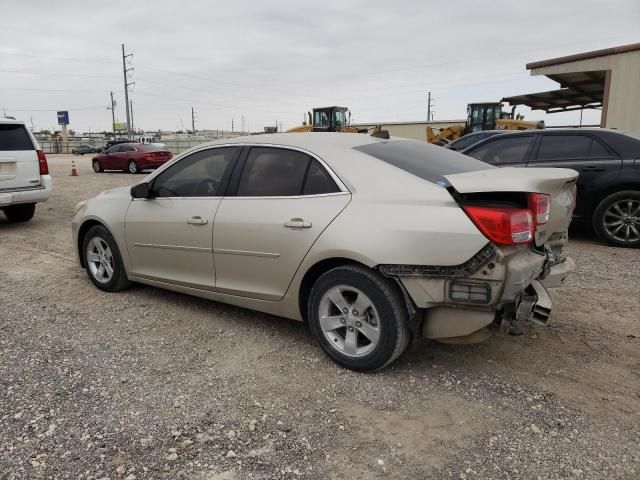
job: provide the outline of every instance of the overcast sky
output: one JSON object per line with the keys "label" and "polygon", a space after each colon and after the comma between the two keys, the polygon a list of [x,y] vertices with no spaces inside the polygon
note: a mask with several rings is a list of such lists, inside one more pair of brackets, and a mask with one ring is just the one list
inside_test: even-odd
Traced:
{"label": "overcast sky", "polygon": [[[197,110],[197,129],[231,129],[232,117],[240,131],[244,115],[246,128],[256,131],[279,120],[285,129],[300,123],[304,112],[315,106],[344,105],[352,109],[352,122],[426,120],[426,91],[433,92],[435,119],[464,119],[467,102],[496,101],[505,96],[554,89],[558,85],[544,77],[531,77],[525,67],[528,62],[640,41],[640,2],[636,0],[539,0],[535,2],[459,0],[453,2],[348,0],[301,1],[277,0],[245,2],[222,1],[78,1],[2,0],[0,28],[0,109],[41,129],[56,127],[56,110],[70,109],[70,127],[78,131],[110,130],[109,91],[116,93],[118,120],[125,120],[121,51],[121,42],[132,53],[134,125],[147,130],[191,128],[191,106]],[[550,124],[578,123],[579,112],[545,116],[543,112],[518,109],[530,120],[544,119]],[[584,113],[584,123],[599,123],[600,111]]]}

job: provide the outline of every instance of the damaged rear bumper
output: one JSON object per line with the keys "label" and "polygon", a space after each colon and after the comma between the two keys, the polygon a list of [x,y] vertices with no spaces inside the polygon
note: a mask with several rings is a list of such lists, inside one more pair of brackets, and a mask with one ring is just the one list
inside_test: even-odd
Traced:
{"label": "damaged rear bumper", "polygon": [[529,320],[546,325],[551,313],[552,303],[546,288],[561,285],[574,269],[574,261],[567,257],[557,258],[550,252],[542,253],[527,246],[499,247],[488,245],[464,265],[450,267],[382,266],[382,273],[396,278],[417,310],[420,320],[422,337],[433,339],[450,339],[466,337],[480,338],[477,332],[492,324],[498,325],[505,322]]}

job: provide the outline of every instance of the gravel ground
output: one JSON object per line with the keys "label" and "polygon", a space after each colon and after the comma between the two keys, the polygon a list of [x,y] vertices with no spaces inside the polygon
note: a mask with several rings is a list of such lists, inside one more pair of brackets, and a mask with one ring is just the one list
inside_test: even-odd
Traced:
{"label": "gravel ground", "polygon": [[577,271],[564,287],[553,292],[555,306],[550,327],[527,326],[522,337],[497,335],[482,345],[457,347],[425,342],[412,347],[392,366],[376,374],[358,374],[339,368],[324,356],[303,324],[140,285],[117,294],[106,294],[93,287],[73,258],[70,225],[74,204],[107,188],[131,184],[142,177],[125,174],[93,174],[89,156],[77,158],[80,176],[70,178],[70,156],[49,156],[55,184],[52,199],[38,206],[34,221],[23,225],[8,224],[0,213],[0,479],[159,479],[329,478],[470,479],[640,478],[640,251],[606,247],[586,233],[575,233],[570,249],[577,263]]}

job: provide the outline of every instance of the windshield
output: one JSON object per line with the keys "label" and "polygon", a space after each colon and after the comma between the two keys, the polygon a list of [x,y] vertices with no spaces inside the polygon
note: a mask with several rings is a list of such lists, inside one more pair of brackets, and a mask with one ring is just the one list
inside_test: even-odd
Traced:
{"label": "windshield", "polygon": [[334,110],[334,126],[338,128],[340,128],[346,126],[346,112],[342,110]]}

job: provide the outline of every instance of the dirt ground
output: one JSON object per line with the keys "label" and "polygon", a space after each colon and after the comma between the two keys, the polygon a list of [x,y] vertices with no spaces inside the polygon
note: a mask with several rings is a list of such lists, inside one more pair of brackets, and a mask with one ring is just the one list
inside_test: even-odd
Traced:
{"label": "dirt ground", "polygon": [[126,479],[187,478],[192,479],[297,478],[328,479],[467,479],[640,478],[640,251],[603,246],[589,233],[574,232],[570,248],[578,269],[565,286],[553,292],[555,307],[549,327],[527,326],[523,336],[496,335],[482,345],[462,347],[420,342],[390,367],[376,374],[358,374],[342,369],[325,357],[303,324],[141,285],[114,295],[97,291],[73,259],[70,224],[75,203],[106,189],[131,184],[143,177],[121,173],[93,174],[89,156],[77,157],[79,177],[69,177],[71,156],[49,156],[55,191],[48,202],[38,206],[34,220],[22,225],[9,224],[0,213],[0,479]]}

